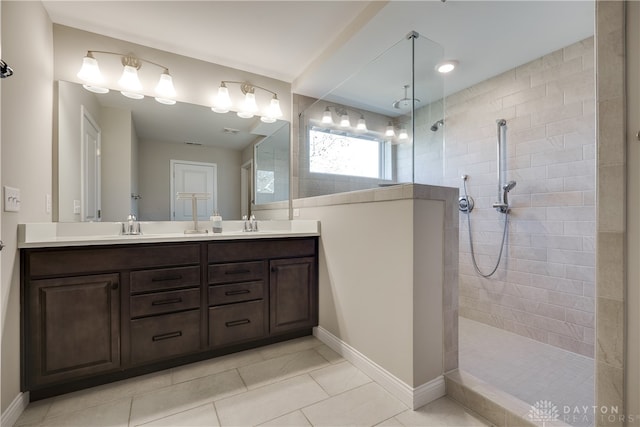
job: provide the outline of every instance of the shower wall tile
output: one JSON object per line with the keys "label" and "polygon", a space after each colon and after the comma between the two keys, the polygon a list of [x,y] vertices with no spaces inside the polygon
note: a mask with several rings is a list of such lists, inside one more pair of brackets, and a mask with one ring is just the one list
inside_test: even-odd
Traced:
{"label": "shower wall tile", "polygon": [[[461,175],[468,174],[467,191],[475,199],[475,208],[470,217],[475,257],[482,272],[489,272],[495,264],[500,247],[503,227],[502,219],[491,206],[497,200],[495,147],[496,139],[496,119],[507,119],[507,180],[518,181],[510,196],[512,208],[509,220],[509,233],[500,267],[493,277],[485,280],[475,272],[471,257],[466,214],[459,214],[460,263],[459,272],[460,315],[584,355],[594,357],[595,297],[596,155],[594,41],[592,37],[556,51],[450,96],[446,99],[444,185],[462,188]],[[607,106],[609,114],[616,115],[618,105]],[[426,169],[437,159],[425,159]]]}

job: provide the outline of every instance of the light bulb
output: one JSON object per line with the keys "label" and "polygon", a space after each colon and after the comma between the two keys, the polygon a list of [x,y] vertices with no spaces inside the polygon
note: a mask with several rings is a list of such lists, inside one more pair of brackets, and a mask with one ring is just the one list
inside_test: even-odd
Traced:
{"label": "light bulb", "polygon": [[104,94],[109,92],[109,90],[110,89],[106,88],[92,85],[84,84],[83,83],[83,87],[88,91],[100,94]]}
{"label": "light bulb", "polygon": [[362,131],[367,131],[366,122],[363,115],[361,115],[360,118],[357,123],[356,129]]}
{"label": "light bulb", "polygon": [[231,101],[228,90],[224,82],[222,82],[218,90],[218,94],[214,100],[214,104],[212,110],[217,113],[227,113],[230,109],[231,105]]}
{"label": "light bulb", "polygon": [[271,100],[270,105],[267,110],[267,114],[265,116],[261,117],[261,121],[267,123],[271,123],[275,122],[278,118],[282,117],[283,114],[280,107],[279,102],[277,95],[273,95],[275,96]]}
{"label": "light bulb", "polygon": [[155,98],[157,102],[164,104],[171,105],[175,104],[177,102],[173,99],[176,95],[176,92],[172,82],[172,78],[167,69],[161,75],[158,84],[155,89],[156,93],[158,96]]}
{"label": "light bulb", "polygon": [[386,126],[385,136],[390,137],[391,137],[395,136],[395,132],[393,124],[389,120],[387,127]]}
{"label": "light bulb", "polygon": [[241,108],[241,111],[237,112],[238,117],[245,118],[250,118],[254,116],[258,109],[254,92],[247,92],[245,95],[245,99]]}
{"label": "light bulb", "polygon": [[320,121],[324,124],[333,124],[333,120],[331,111],[330,111],[329,107],[326,107],[323,113],[322,120]]}
{"label": "light bulb", "polygon": [[348,127],[350,126],[350,122],[348,114],[345,112],[346,113],[342,114],[340,124],[341,127]]}

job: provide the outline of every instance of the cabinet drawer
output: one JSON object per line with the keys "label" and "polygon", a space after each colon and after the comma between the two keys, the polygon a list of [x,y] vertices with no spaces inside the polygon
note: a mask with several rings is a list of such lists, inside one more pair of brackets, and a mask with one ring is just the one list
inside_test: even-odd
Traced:
{"label": "cabinet drawer", "polygon": [[134,364],[186,354],[198,351],[200,346],[200,309],[186,312],[150,317],[131,321],[131,363]]}
{"label": "cabinet drawer", "polygon": [[266,334],[265,309],[264,299],[248,302],[209,308],[209,342],[210,346],[216,346],[258,338]]}
{"label": "cabinet drawer", "polygon": [[132,296],[130,302],[131,303],[130,310],[132,318],[147,316],[191,309],[195,309],[200,307],[200,288],[186,290],[159,292],[143,295]]}
{"label": "cabinet drawer", "polygon": [[200,263],[200,244],[178,244],[172,245],[160,244],[142,245],[135,244],[110,247],[54,248],[41,248],[25,251],[26,259],[29,263],[29,276],[34,277],[61,275],[67,276],[78,273],[90,273],[119,270],[138,269],[172,266],[182,266]]}
{"label": "cabinet drawer", "polygon": [[255,262],[231,263],[209,265],[208,274],[210,284],[258,280],[264,279],[266,264],[264,261],[257,261]]}
{"label": "cabinet drawer", "polygon": [[180,288],[197,287],[200,283],[200,266],[191,266],[189,267],[183,267],[160,269],[136,271],[130,273],[131,285],[131,293],[135,293],[153,291],[157,291]]}
{"label": "cabinet drawer", "polygon": [[211,306],[228,304],[254,300],[263,298],[264,292],[264,281],[256,281],[252,282],[247,282],[224,285],[209,286],[208,297],[209,305]]}
{"label": "cabinet drawer", "polygon": [[208,244],[208,259],[210,263],[216,263],[236,261],[244,261],[266,259],[311,256],[316,255],[316,244],[317,238],[288,238],[283,240],[275,239],[261,239],[249,241],[240,241],[214,242]]}

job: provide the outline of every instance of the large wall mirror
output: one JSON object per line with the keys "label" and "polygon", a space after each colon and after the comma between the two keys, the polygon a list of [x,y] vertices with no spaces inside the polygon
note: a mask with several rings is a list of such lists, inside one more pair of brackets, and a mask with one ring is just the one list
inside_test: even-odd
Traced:
{"label": "large wall mirror", "polygon": [[290,130],[288,122],[279,120],[274,123],[262,123],[258,117],[243,120],[234,113],[216,114],[208,107],[180,102],[171,106],[159,104],[151,98],[132,100],[115,91],[105,94],[95,94],[86,90],[79,84],[59,80],[58,85],[57,131],[54,199],[56,207],[54,219],[61,222],[94,221],[123,221],[131,212],[144,221],[163,221],[188,219],[192,215],[189,201],[175,200],[175,191],[205,191],[213,195],[210,199],[198,202],[198,217],[206,220],[217,209],[225,219],[239,219],[250,210],[252,205],[289,199],[289,152]]}

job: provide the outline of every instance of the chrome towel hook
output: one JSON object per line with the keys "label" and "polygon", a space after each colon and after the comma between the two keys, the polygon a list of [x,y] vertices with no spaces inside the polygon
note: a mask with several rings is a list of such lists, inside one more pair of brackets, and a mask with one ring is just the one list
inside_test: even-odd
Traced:
{"label": "chrome towel hook", "polygon": [[13,75],[13,71],[12,68],[7,65],[4,60],[0,59],[0,78],[5,78],[9,77]]}

